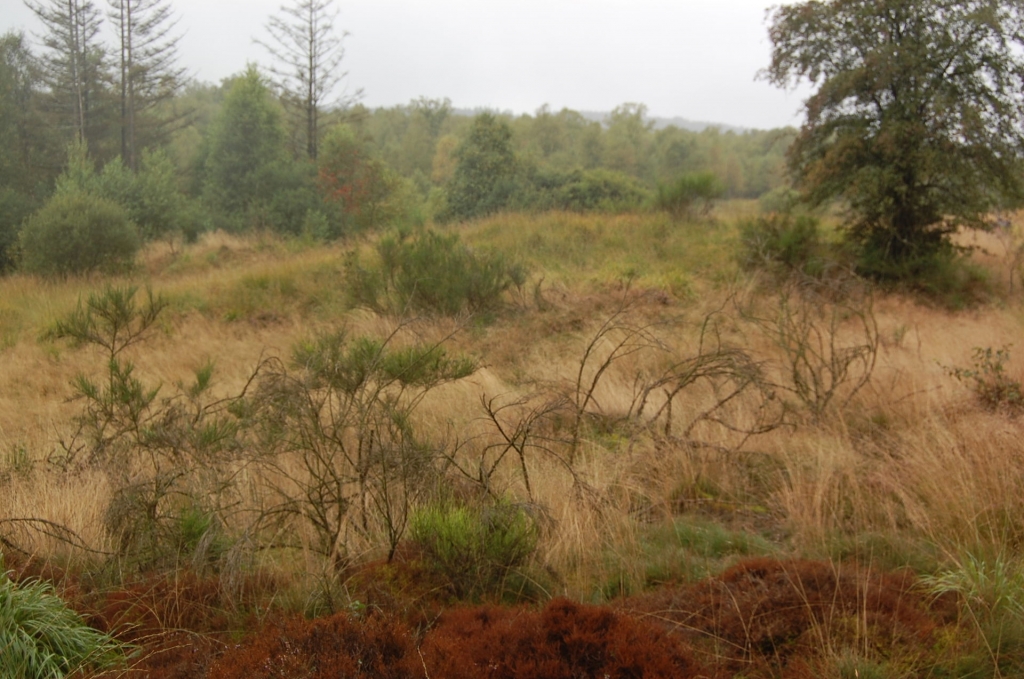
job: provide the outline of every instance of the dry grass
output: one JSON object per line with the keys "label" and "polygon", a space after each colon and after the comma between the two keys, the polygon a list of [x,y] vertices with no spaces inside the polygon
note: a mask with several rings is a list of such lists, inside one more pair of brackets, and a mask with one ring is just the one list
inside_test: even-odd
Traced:
{"label": "dry grass", "polygon": [[[701,385],[684,391],[673,404],[674,430],[618,421],[635,403],[637,381],[696,351],[701,320],[718,309],[722,339],[762,361],[778,361],[777,351],[729,305],[729,299],[748,296],[750,284],[733,264],[731,219],[751,208],[740,204],[720,214],[717,226],[674,224],[662,216],[500,216],[464,227],[468,241],[517,253],[530,262],[538,293],[511,300],[509,310],[488,326],[427,318],[404,331],[427,341],[452,336],[451,347],[478,357],[483,366],[475,375],[433,392],[415,416],[425,438],[457,437],[468,469],[497,436],[480,403],[529,399],[519,412],[560,396],[571,398],[583,350],[626,299],[628,327],[648,329],[653,346],[610,363],[593,390],[579,450],[571,450],[564,430],[525,457],[530,499],[521,466],[511,454],[494,473],[493,490],[541,507],[544,519],[540,561],[554,576],[545,584],[556,593],[591,598],[615,578],[631,587],[644,586],[646,528],[683,511],[772,537],[783,551],[799,554],[831,554],[835,540],[882,533],[895,542],[928,543],[949,554],[978,545],[1017,556],[1024,537],[1024,456],[1019,455],[1024,422],[1006,413],[985,413],[945,367],[969,365],[972,347],[1013,345],[1024,321],[1015,296],[984,308],[951,314],[895,296],[874,302],[881,341],[874,377],[846,409],[814,422],[796,413],[785,427],[747,439],[706,420],[692,430],[690,440],[680,440],[681,420],[713,403],[717,392]],[[288,357],[296,340],[325,328],[346,325],[352,334],[387,335],[396,321],[347,307],[339,280],[341,249],[294,246],[265,237],[247,239],[214,234],[176,254],[156,245],[144,254],[135,281],[169,298],[173,307],[160,332],[132,355],[147,383],[172,387],[209,359],[215,366],[215,394],[236,394],[262,356]],[[108,281],[44,282],[16,275],[0,280],[0,452],[10,463],[44,460],[53,453],[81,405],[67,401],[72,376],[102,370],[94,351],[39,339],[42,332],[88,291],[99,289]],[[65,524],[96,550],[108,548],[101,521],[109,496],[101,473],[68,481],[38,465],[27,477],[11,473],[0,496],[0,517],[38,517]],[[618,329],[600,338],[583,373],[588,381],[629,329]],[[735,421],[751,422],[757,401],[736,401]],[[1013,266],[990,242],[989,267]],[[360,541],[351,551],[375,559],[381,548]],[[1016,379],[1024,375],[1021,356],[1015,354],[1007,372]],[[294,532],[308,544],[310,535],[297,524]]]}

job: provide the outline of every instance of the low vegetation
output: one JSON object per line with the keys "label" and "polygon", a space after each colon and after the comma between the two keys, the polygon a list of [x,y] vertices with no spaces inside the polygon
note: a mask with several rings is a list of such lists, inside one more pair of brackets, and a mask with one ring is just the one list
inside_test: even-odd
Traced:
{"label": "low vegetation", "polygon": [[[131,276],[48,282],[21,274],[6,277],[0,318],[4,347],[0,537],[16,584],[41,578],[94,628],[141,649],[131,666],[158,678],[172,666],[193,676],[338,671],[360,660],[372,676],[471,676],[484,661],[514,676],[640,671],[655,676],[799,676],[1017,672],[1024,664],[1018,643],[1021,515],[1016,365],[1008,347],[1019,330],[1015,298],[992,286],[993,304],[973,309],[974,321],[913,294],[873,288],[832,263],[816,272],[773,256],[743,260],[752,229],[777,223],[755,205],[725,202],[714,219],[657,215],[497,215],[439,232],[373,236],[338,247],[292,238],[207,235],[192,245],[148,244]],[[460,282],[474,266],[516,267],[481,305],[461,292],[425,294],[406,276],[422,258]],[[360,296],[354,267],[380,282],[378,297]],[[827,245],[832,222],[825,216],[815,257],[841,257]],[[1006,266],[979,254],[976,264],[1005,277]],[[180,653],[182,629],[195,636],[195,653]]]}

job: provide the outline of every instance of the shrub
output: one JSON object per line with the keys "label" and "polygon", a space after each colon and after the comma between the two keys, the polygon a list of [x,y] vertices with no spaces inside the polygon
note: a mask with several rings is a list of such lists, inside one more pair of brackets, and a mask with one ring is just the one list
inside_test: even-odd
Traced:
{"label": "shrub", "polygon": [[455,610],[444,614],[424,640],[422,650],[427,676],[451,679],[474,679],[483,675],[493,679],[574,679],[578,677],[631,677],[684,679],[709,675],[694,660],[686,645],[650,623],[637,620],[603,607],[581,605],[565,599],[555,599],[541,611],[485,608]]}
{"label": "shrub", "polygon": [[820,276],[826,268],[826,257],[821,239],[819,221],[814,217],[783,212],[763,215],[740,224],[741,249],[740,260],[745,269],[763,268],[776,273],[800,272],[815,277]]}
{"label": "shrub", "polygon": [[390,236],[382,238],[377,247],[380,263],[377,269],[363,268],[353,254],[346,265],[346,276],[351,296],[355,302],[381,311],[394,310],[419,310],[452,315],[465,311],[475,313],[490,310],[497,306],[503,293],[513,286],[521,286],[526,279],[525,268],[499,253],[478,253],[463,244],[456,234],[444,235],[427,230],[416,237]]}
{"label": "shrub", "polygon": [[452,591],[459,598],[477,598],[501,595],[507,588],[509,576],[528,562],[537,547],[538,531],[535,521],[522,507],[503,502],[482,509],[436,506],[424,509],[413,515],[410,521],[410,533],[412,541],[422,548],[425,560],[447,580]]}
{"label": "shrub", "polygon": [[578,170],[568,173],[546,173],[536,172],[529,178],[533,193],[525,195],[522,207],[529,209],[554,209],[578,212],[618,212],[638,209],[649,197],[649,193],[633,178],[623,173],[602,169]]}
{"label": "shrub", "polygon": [[80,670],[91,668],[103,669],[116,667],[124,661],[126,647],[104,634],[90,627],[55,594],[49,585],[36,581],[15,584],[7,574],[0,574],[0,665],[3,669],[3,676],[24,679],[60,679]]}
{"label": "shrub", "polygon": [[34,200],[29,196],[8,188],[0,188],[0,274],[16,267],[18,232],[22,222],[35,209]]}
{"label": "shrub", "polygon": [[343,613],[328,618],[311,622],[296,620],[270,625],[245,643],[231,648],[213,665],[208,675],[212,679],[333,679],[343,677],[358,677],[368,679],[402,679],[422,676],[422,663],[415,650],[409,630],[397,622],[374,616],[362,620],[354,619]]}
{"label": "shrub", "polygon": [[937,245],[933,248],[921,247],[915,253],[903,255],[900,259],[894,259],[884,252],[881,245],[874,243],[859,244],[851,241],[846,244],[857,254],[856,266],[858,274],[884,284],[922,294],[930,300],[946,308],[954,310],[972,306],[987,298],[991,289],[988,272],[973,262],[960,250],[948,243]]}
{"label": "shrub", "polygon": [[724,193],[724,187],[712,171],[684,174],[671,185],[659,185],[656,198],[656,206],[660,209],[668,212],[677,217],[690,216],[694,214],[705,216],[710,212],[714,201]]}
{"label": "shrub", "polygon": [[20,235],[23,269],[33,273],[62,276],[83,274],[98,270],[110,271],[124,268],[131,263],[140,245],[139,237],[135,226],[129,221],[126,211],[115,203],[81,192],[70,192],[56,195],[25,222]]}
{"label": "shrub", "polygon": [[765,213],[786,213],[790,212],[797,206],[800,201],[800,193],[788,186],[780,186],[770,190],[763,194],[758,198],[758,202],[760,210]]}
{"label": "shrub", "polygon": [[959,381],[966,384],[986,408],[993,410],[1000,408],[1021,409],[1024,405],[1024,390],[1019,380],[1009,377],[1006,373],[1005,365],[1009,358],[1009,345],[998,349],[975,347],[973,351],[973,366],[969,368],[952,367],[945,370]]}

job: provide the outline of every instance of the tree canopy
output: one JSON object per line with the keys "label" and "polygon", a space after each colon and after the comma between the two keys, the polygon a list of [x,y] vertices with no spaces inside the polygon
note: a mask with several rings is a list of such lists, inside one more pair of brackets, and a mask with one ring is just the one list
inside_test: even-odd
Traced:
{"label": "tree canopy", "polygon": [[862,267],[876,276],[913,276],[913,265],[949,248],[949,235],[961,226],[984,227],[990,211],[1024,198],[1024,53],[1024,4],[1017,0],[812,0],[774,8],[770,17],[772,59],[765,76],[781,87],[806,79],[818,88],[805,104],[807,119],[790,151],[789,160],[796,179],[813,203],[842,198],[849,208],[848,233],[860,247]]}

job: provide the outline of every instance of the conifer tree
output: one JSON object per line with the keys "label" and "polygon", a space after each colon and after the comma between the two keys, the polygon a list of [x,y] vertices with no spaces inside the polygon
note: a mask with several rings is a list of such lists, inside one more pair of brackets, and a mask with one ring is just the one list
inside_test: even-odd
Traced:
{"label": "conifer tree", "polygon": [[336,32],[334,23],[337,16],[333,0],[296,0],[289,6],[283,6],[278,16],[271,17],[266,26],[270,39],[255,41],[266,48],[276,63],[269,68],[289,107],[301,118],[307,157],[316,160],[323,123],[321,116],[323,107],[332,104],[344,107],[353,103],[361,96],[361,92],[352,93],[337,100],[330,99],[347,73],[339,69],[345,53],[343,43],[344,33]]}
{"label": "conifer tree", "polygon": [[25,4],[43,24],[45,31],[41,38],[45,51],[40,61],[43,77],[50,91],[52,107],[59,127],[67,132],[70,140],[85,142],[92,150],[103,131],[104,98],[109,80],[106,64],[106,51],[99,38],[101,27],[101,15],[91,0],[25,0]]}
{"label": "conifer tree", "polygon": [[178,37],[172,33],[176,23],[167,0],[108,0],[109,6],[108,16],[117,34],[118,80],[118,96],[120,107],[120,154],[124,165],[137,172],[144,142],[142,132],[147,131],[157,135],[171,127],[176,118],[172,116],[152,116],[152,110],[161,103],[172,98],[181,88],[186,71],[176,65]]}

